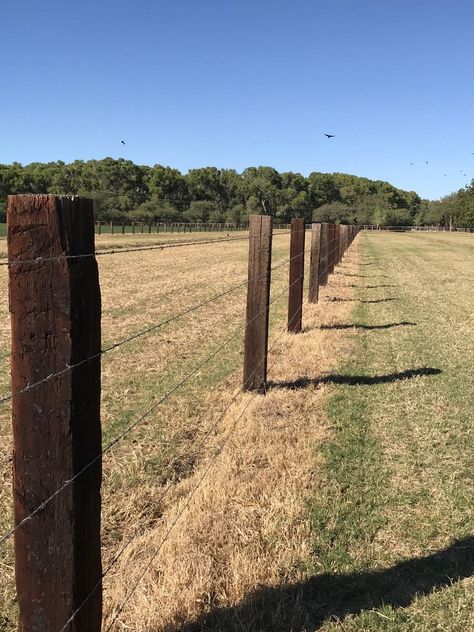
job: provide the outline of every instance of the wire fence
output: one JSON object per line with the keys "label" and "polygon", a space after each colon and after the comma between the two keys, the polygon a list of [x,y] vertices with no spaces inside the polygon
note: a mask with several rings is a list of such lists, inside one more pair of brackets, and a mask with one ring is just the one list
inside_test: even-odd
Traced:
{"label": "wire fence", "polygon": [[[176,248],[193,246],[245,241],[249,240],[248,236],[240,237],[229,237],[206,240],[202,239],[198,240],[187,240],[179,242],[166,242],[145,246],[112,248],[105,250],[95,250],[94,252],[71,255],[61,254],[54,256],[43,256],[30,259],[21,259],[8,261],[0,261],[0,266],[6,266],[10,267],[22,264],[33,264],[51,262],[58,262],[68,260],[92,259],[98,256],[124,254],[132,252],[144,252],[154,250],[164,250],[172,248]],[[289,235],[291,231],[280,231],[273,236],[282,236]]]}
{"label": "wire fence", "polygon": [[[212,366],[217,357],[234,342],[244,337],[244,366],[243,389],[252,391],[175,517],[164,533],[154,552],[113,614],[105,632],[111,630],[174,528],[233,435],[250,405],[265,386],[267,379],[267,359],[286,331],[291,331],[294,318],[301,318],[304,302],[301,297],[289,313],[288,320],[268,346],[270,306],[278,303],[297,286],[302,288],[304,272],[291,276],[297,261],[302,262],[308,254],[317,252],[318,282],[333,271],[357,233],[354,227],[339,229],[327,226],[316,243],[313,235],[310,249],[305,248],[301,233],[306,234],[306,227],[298,228],[296,223],[290,230],[292,244],[300,244],[297,252],[271,266],[272,234],[271,218],[251,218],[250,235],[240,238],[249,241],[249,269],[248,278],[154,323],[99,350],[46,375],[42,378],[0,397],[0,404],[12,403],[13,407],[13,424],[16,429],[16,449],[21,451],[21,433],[18,424],[36,423],[41,417],[37,409],[42,400],[43,386],[57,380],[57,393],[71,382],[79,369],[79,376],[88,378],[88,367],[105,355],[187,316],[206,306],[213,305],[243,288],[247,288],[247,312],[245,321],[158,397],[153,397],[129,423],[89,459],[79,459],[80,468],[56,472],[56,478],[61,482],[40,497],[34,489],[28,495],[28,505],[24,501],[24,495],[17,497],[15,524],[0,537],[0,546],[15,536],[15,554],[20,557],[25,552],[18,548],[29,532],[17,541],[18,533],[41,516],[42,525],[51,524],[52,533],[60,521],[62,530],[76,529],[89,517],[77,512],[74,503],[71,512],[66,501],[57,502],[52,510],[50,505],[73,488],[75,497],[82,492],[77,485],[86,476],[99,474],[103,457],[146,420],[150,418],[160,407],[207,367]],[[44,584],[44,564],[52,563],[51,574],[56,572],[48,544],[31,543],[28,555],[35,554],[35,565],[18,565],[16,581],[22,621],[32,620],[39,608],[43,608],[51,621],[66,620],[56,632],[64,632],[81,614],[85,608],[94,611],[91,603],[102,598],[102,582],[139,534],[134,533],[122,543],[104,570],[83,556],[76,556],[70,571],[72,580],[84,565],[89,565],[87,586],[68,600],[68,609],[64,610],[64,600],[48,600],[51,589]],[[64,261],[67,266],[82,267],[82,259],[93,259],[101,253],[75,254],[66,252],[56,257],[43,256],[9,261],[12,322],[16,323],[15,302],[29,284],[36,269],[24,264]],[[237,389],[221,412],[193,447],[198,452],[204,449],[241,395]],[[270,297],[271,278],[275,271],[290,270],[290,281]],[[101,621],[92,614],[87,630],[93,632],[100,629]],[[165,484],[162,492],[152,501],[160,504],[173,487]],[[60,276],[63,266],[46,270],[47,275]],[[13,327],[13,346],[17,348],[24,342],[14,339],[20,329]],[[44,458],[43,445],[37,448],[35,459]],[[100,391],[100,385],[91,381],[91,393]],[[170,468],[181,455],[177,454],[164,468]],[[16,463],[15,478],[21,480],[22,473]],[[73,303],[75,292],[80,292],[80,286],[70,288]],[[19,370],[13,355],[12,376]],[[73,337],[76,333],[73,322],[67,335]],[[34,475],[34,459],[30,458],[30,475]],[[53,295],[51,309],[59,308]],[[82,449],[79,443],[69,448],[73,451]],[[60,516],[63,505],[68,513],[64,518]],[[69,393],[74,408],[75,391]],[[36,393],[35,400],[28,401],[32,391]],[[100,424],[100,417],[87,421]],[[40,321],[36,335],[42,335]],[[69,243],[59,234],[60,243]],[[81,273],[86,275],[88,268],[82,268]],[[61,465],[52,461],[51,468]],[[77,409],[84,403],[77,400]],[[45,563],[38,562],[43,554]],[[66,374],[73,376],[64,382]],[[32,589],[37,596],[32,600]],[[63,332],[54,332],[59,338]],[[38,568],[43,572],[39,579]]]}

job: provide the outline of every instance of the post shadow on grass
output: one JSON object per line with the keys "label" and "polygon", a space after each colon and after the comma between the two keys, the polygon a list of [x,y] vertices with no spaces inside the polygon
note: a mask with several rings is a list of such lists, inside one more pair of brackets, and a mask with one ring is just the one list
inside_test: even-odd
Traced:
{"label": "post shadow on grass", "polygon": [[449,547],[426,556],[408,559],[386,569],[342,574],[324,573],[291,585],[271,587],[262,586],[246,595],[244,599],[234,607],[220,608],[203,615],[194,623],[178,628],[183,632],[225,631],[248,630],[272,632],[299,632],[319,629],[325,621],[332,619],[341,620],[350,615],[357,615],[364,611],[390,606],[394,608],[406,608],[417,598],[448,587],[474,574],[474,536],[469,536],[453,542]]}
{"label": "post shadow on grass", "polygon": [[392,328],[397,327],[412,326],[416,326],[418,324],[413,322],[407,321],[403,321],[396,323],[388,323],[380,325],[367,325],[360,323],[341,323],[337,324],[325,325],[324,324],[319,327],[322,330],[331,330],[350,329],[373,330],[383,330]]}
{"label": "post shadow on grass", "polygon": [[400,299],[392,297],[377,299],[367,300],[369,299],[358,299],[348,298],[332,297],[325,300],[328,302],[358,302],[364,304],[373,304],[387,302],[396,301]]}
{"label": "post shadow on grass", "polygon": [[371,289],[386,288],[399,287],[398,285],[392,284],[367,285],[349,284],[347,284],[342,287],[358,288],[359,289]]}
{"label": "post shadow on grass", "polygon": [[367,385],[375,385],[391,383],[421,376],[433,376],[442,373],[441,369],[430,367],[421,367],[417,368],[408,369],[404,371],[372,376],[368,375],[354,375],[328,374],[317,378],[301,377],[291,381],[267,382],[267,389],[284,388],[295,390],[299,390],[304,389],[310,386],[318,386],[322,384],[333,384],[354,386]]}
{"label": "post shadow on grass", "polygon": [[390,276],[381,274],[369,275],[363,275],[348,273],[343,272],[339,271],[336,271],[335,274],[339,274],[339,275],[348,277],[369,278],[390,278],[388,277]]}

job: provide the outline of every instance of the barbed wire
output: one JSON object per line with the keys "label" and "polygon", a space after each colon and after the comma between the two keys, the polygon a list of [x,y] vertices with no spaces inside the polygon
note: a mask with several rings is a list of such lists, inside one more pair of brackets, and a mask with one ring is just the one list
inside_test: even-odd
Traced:
{"label": "barbed wire", "polygon": [[[193,488],[186,501],[179,511],[164,535],[152,557],[145,565],[131,589],[116,611],[105,632],[109,632],[122,613],[130,599],[137,590],[138,586],[160,552],[170,534],[191,502],[209,472],[225,449],[243,416],[256,396],[255,391],[247,401],[245,405],[234,421],[224,440],[215,452],[213,457],[205,468],[202,474]],[[109,573],[128,546],[142,534],[134,534],[120,549],[106,569],[102,574],[100,579],[64,625],[59,632],[64,632],[102,583],[105,576]],[[204,445],[208,438],[226,414],[241,392],[237,391],[216,422],[205,435],[198,446],[198,450]],[[267,351],[270,352],[286,330],[285,326]],[[221,348],[230,342],[236,334],[208,357],[215,357]],[[172,487],[170,485],[156,502],[160,502]],[[286,291],[286,287],[281,293],[270,301],[269,305],[279,298]],[[300,275],[293,283],[299,282],[304,275]],[[332,250],[328,256],[339,249],[337,247]],[[301,257],[300,253],[294,257]],[[281,262],[281,266],[288,262]],[[302,254],[306,254],[310,251],[306,251]],[[137,422],[131,425],[135,427]],[[104,452],[96,458],[100,458]],[[248,322],[244,327],[248,327]],[[68,484],[72,482],[73,478]]]}
{"label": "barbed wire", "polygon": [[[249,398],[242,410],[236,418],[223,442],[206,468],[189,495],[187,500],[166,532],[153,556],[145,566],[134,585],[120,606],[117,612],[105,631],[108,632],[120,615],[128,602],[136,590],[140,582],[155,559],[175,526],[195,495],[210,470],[228,443],[232,435],[235,431],[240,420],[257,394],[255,390]],[[122,547],[103,573],[98,581],[61,629],[59,632],[64,632],[67,627],[73,620],[101,585],[103,580],[115,565],[120,557],[126,549],[140,534],[136,534]],[[211,433],[225,416],[230,407],[235,401],[240,393],[238,390],[223,412],[219,417],[215,425],[208,434],[210,436]],[[268,350],[269,354],[286,330],[286,324]],[[252,372],[251,376],[258,370],[263,361],[261,359]],[[157,502],[161,501],[170,488],[170,486]],[[301,279],[304,275],[300,275],[295,283]]]}
{"label": "barbed wire", "polygon": [[[208,304],[236,291],[242,287],[248,285],[248,279],[235,286],[234,286],[174,315],[139,332],[125,339],[115,343],[84,359],[72,365],[67,365],[59,371],[54,372],[43,378],[13,393],[0,397],[0,405],[12,400],[16,396],[34,389],[47,382],[106,354],[126,344],[166,325]],[[295,258],[300,255],[295,256],[281,261],[270,269],[270,273],[278,269]],[[257,279],[267,276],[267,271],[253,279]]]}
{"label": "barbed wire", "polygon": [[[234,334],[218,347],[189,373],[175,385],[137,419],[125,429],[113,440],[93,459],[71,478],[66,480],[59,488],[39,505],[32,512],[6,533],[0,537],[0,545],[10,538],[21,526],[30,520],[47,506],[50,502],[75,481],[86,471],[107,453],[120,441],[151,414],[183,385],[187,382],[214,358],[220,351],[231,343],[241,332],[249,327],[260,315],[266,309],[265,307],[256,314],[256,316],[247,323],[239,328]],[[268,308],[286,292],[286,287],[277,296],[272,298],[268,304]],[[288,289],[301,278],[300,277],[290,285]]]}
{"label": "barbed wire", "polygon": [[[89,258],[93,258],[97,256],[111,255],[154,250],[162,250],[179,247],[238,241],[248,241],[252,239],[259,239],[259,236],[247,236],[237,237],[221,238],[209,240],[190,240],[174,243],[164,242],[160,244],[127,248],[122,248],[106,250],[98,250],[92,253],[88,253],[73,255],[62,254],[50,257],[38,257],[30,259],[9,261],[0,261],[0,266],[7,266],[10,268],[18,265],[67,260],[73,260]],[[271,237],[277,237],[291,234],[291,231],[273,232]]]}

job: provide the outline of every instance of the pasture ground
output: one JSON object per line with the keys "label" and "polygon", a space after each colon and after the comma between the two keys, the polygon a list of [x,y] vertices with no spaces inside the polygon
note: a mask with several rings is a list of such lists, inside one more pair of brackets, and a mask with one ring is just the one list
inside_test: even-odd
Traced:
{"label": "pasture ground", "polygon": [[[96,251],[102,251],[119,250],[131,248],[137,248],[179,243],[220,240],[228,240],[233,239],[244,242],[248,235],[248,231],[232,231],[228,232],[218,231],[213,232],[173,233],[168,232],[157,234],[154,233],[150,234],[107,234],[95,235]],[[6,258],[7,254],[7,246],[6,239],[0,239],[0,260]],[[0,237],[6,236],[6,225],[3,225],[4,230],[0,224]],[[276,234],[287,234],[289,231],[282,229],[278,229],[273,232]]]}
{"label": "pasture ground", "polygon": [[[250,632],[304,630],[395,631],[474,630],[473,476],[472,405],[474,399],[473,244],[472,235],[367,233],[360,235],[315,306],[306,306],[302,335],[279,334],[286,306],[287,266],[274,272],[269,385],[267,396],[238,395],[242,356],[239,336],[178,395],[164,404],[106,456],[104,464],[103,515],[104,568],[128,538],[135,537],[104,582],[105,616],[109,622],[146,566],[150,565],[113,629],[146,632],[175,629]],[[247,243],[241,242],[115,255],[99,259],[102,285],[104,345],[115,341],[245,279]],[[150,404],[232,334],[244,322],[245,288],[103,357],[103,410],[104,442],[108,442]],[[9,525],[11,445],[8,410],[2,410],[0,533]],[[1,550],[0,629],[13,630],[15,613],[11,551]],[[9,335],[5,268],[0,269],[0,393],[8,392]],[[282,235],[274,240],[274,264],[288,256],[288,238]],[[163,544],[163,538],[179,514],[179,520]],[[249,403],[236,427],[234,421]]]}

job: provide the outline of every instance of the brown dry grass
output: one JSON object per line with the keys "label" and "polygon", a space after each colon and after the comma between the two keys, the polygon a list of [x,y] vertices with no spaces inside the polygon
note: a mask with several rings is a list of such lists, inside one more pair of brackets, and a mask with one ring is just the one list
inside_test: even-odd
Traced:
{"label": "brown dry grass", "polygon": [[[206,477],[121,616],[114,629],[157,630],[195,616],[212,605],[234,604],[246,591],[261,582],[270,583],[298,577],[308,549],[308,527],[304,503],[315,481],[314,450],[326,433],[321,405],[327,387],[305,393],[274,388],[266,396],[253,399],[226,447]],[[136,536],[105,581],[105,614],[107,622],[157,549],[161,538],[186,502],[189,494],[215,456],[236,416],[251,396],[239,394],[241,355],[240,334],[179,393],[169,400],[105,456],[103,494],[103,550],[105,567],[124,543]],[[99,258],[103,306],[103,338],[106,346],[246,279],[247,245],[245,240],[231,243],[115,255]],[[103,357],[102,415],[105,444],[242,325],[245,306],[245,288]],[[314,330],[322,315],[320,306],[306,307],[306,331],[299,336],[283,335],[271,353],[270,379],[286,381],[317,370],[330,370],[345,346],[345,337],[339,332]],[[1,533],[10,522],[10,475],[11,437],[8,408],[0,410],[3,441],[0,454],[2,485],[0,497]],[[0,375],[1,394],[8,391],[9,328],[6,289],[6,267],[0,268],[2,368]],[[15,614],[11,550],[1,553],[3,609],[7,614],[5,629],[11,630]],[[275,335],[286,314],[286,297],[277,298],[287,284],[287,266],[275,272],[272,288],[272,330]],[[282,235],[274,240],[274,264],[288,256],[288,238]],[[331,303],[324,319],[343,318],[351,304]],[[215,430],[210,432],[235,395],[236,399]],[[197,448],[210,431],[209,441]]]}
{"label": "brown dry grass", "polygon": [[[127,233],[123,235],[121,233],[95,235],[96,248],[97,251],[118,250],[132,248],[146,248],[161,245],[192,242],[221,241],[227,241],[232,240],[245,242],[248,235],[247,231],[218,231],[214,232],[199,232],[185,233],[181,232],[152,234],[144,233],[131,234]],[[0,260],[7,256],[7,244],[6,239],[0,237]],[[274,235],[281,235],[289,233],[286,229],[274,229]]]}
{"label": "brown dry grass", "polygon": [[[307,503],[319,478],[315,451],[327,434],[322,405],[329,387],[301,391],[273,387],[265,397],[240,394],[199,457],[192,475],[177,484],[169,494],[162,518],[152,530],[139,529],[139,538],[129,547],[106,585],[107,602],[106,621],[110,620],[148,563],[149,568],[114,629],[152,630],[179,629],[180,625],[217,606],[228,606],[238,603],[247,592],[262,584],[269,586],[290,582],[302,577],[311,547]],[[305,333],[299,336],[285,334],[277,342],[270,356],[270,379],[278,383],[295,380],[302,375],[316,375],[334,368],[347,349],[346,337],[341,332],[317,329],[324,309],[324,321],[328,324],[346,316],[350,309],[347,303],[324,303],[324,308],[319,305],[307,307],[305,314]],[[202,430],[211,426],[238,386],[240,374],[235,374],[227,380],[226,389],[210,397],[198,424]],[[323,297],[336,291],[339,296],[348,296],[352,290],[333,277],[330,287],[322,292]],[[218,452],[250,397],[252,401],[220,456]],[[160,551],[160,544],[181,511],[183,512]],[[187,506],[190,496],[211,463],[214,463]]]}

